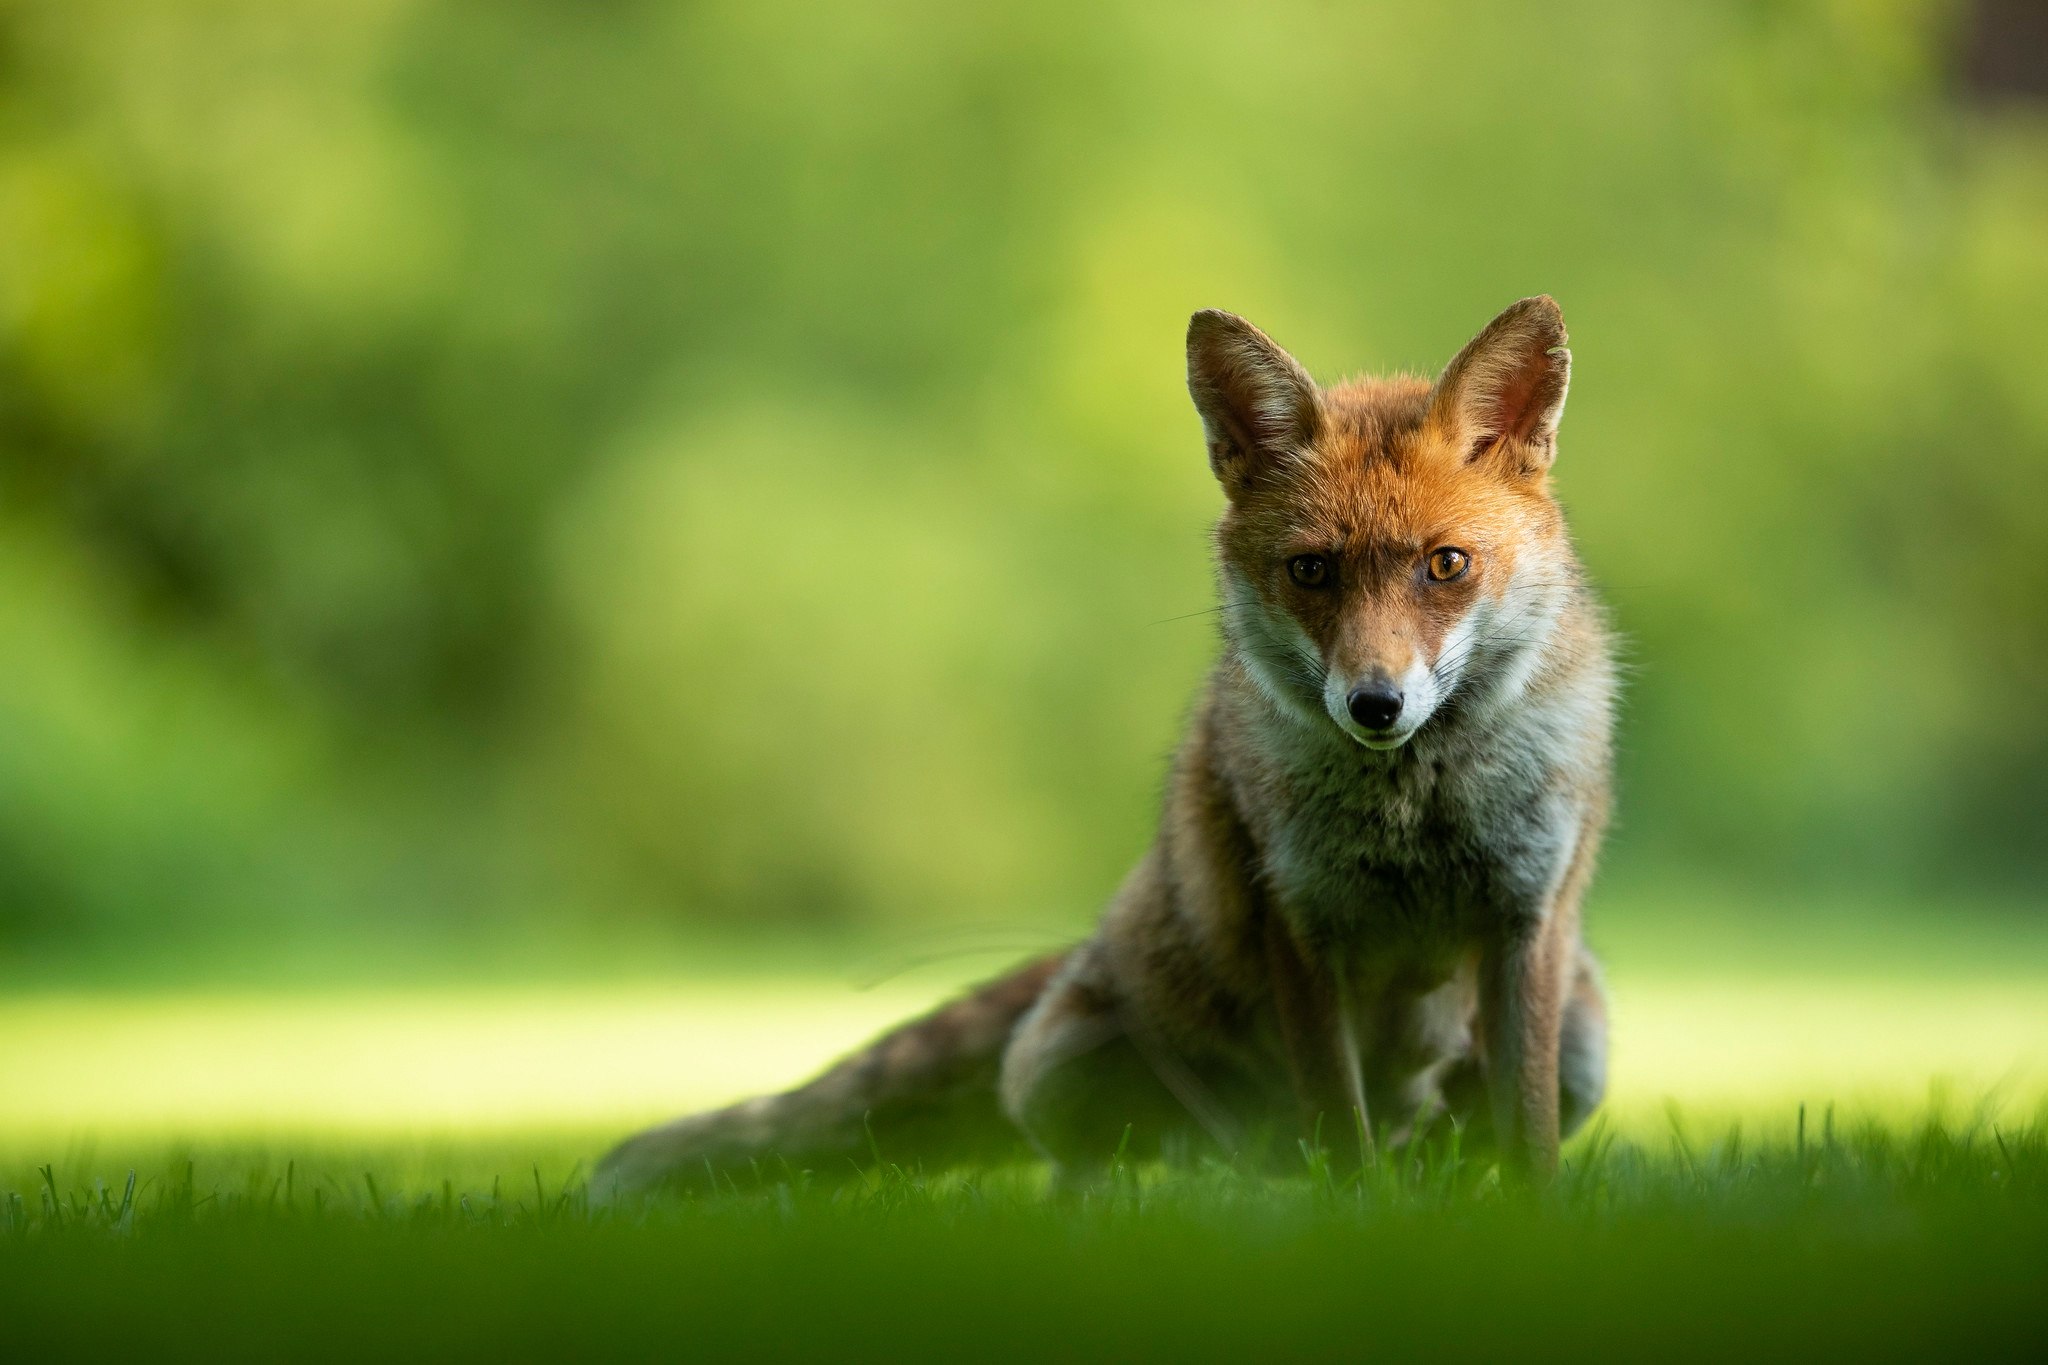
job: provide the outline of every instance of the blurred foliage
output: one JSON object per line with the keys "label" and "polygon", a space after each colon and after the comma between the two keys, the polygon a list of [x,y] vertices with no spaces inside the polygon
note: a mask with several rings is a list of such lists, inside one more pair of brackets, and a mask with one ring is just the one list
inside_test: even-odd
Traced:
{"label": "blurred foliage", "polygon": [[2048,123],[2039,109],[1971,110],[1953,87],[1959,16],[1937,3],[1404,5],[874,4],[68,2],[0,7],[0,940],[382,913],[462,918],[526,904],[757,920],[1082,919],[1146,839],[1164,758],[1212,651],[1205,527],[1219,506],[1182,388],[1181,325],[1196,306],[1244,311],[1319,369],[1434,369],[1503,303],[1540,290],[1565,302],[1578,364],[1559,479],[1633,658],[1618,858],[1762,877],[2021,880],[2045,870],[2036,828],[2048,791],[2048,384]]}

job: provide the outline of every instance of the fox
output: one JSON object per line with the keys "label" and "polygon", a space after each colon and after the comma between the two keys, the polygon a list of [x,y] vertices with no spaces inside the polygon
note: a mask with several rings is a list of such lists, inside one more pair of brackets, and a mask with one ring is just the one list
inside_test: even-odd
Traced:
{"label": "fox", "polygon": [[1607,1079],[1607,1005],[1600,967],[1582,936],[1581,909],[1609,817],[1618,676],[1612,632],[1569,536],[1551,478],[1572,363],[1561,308],[1547,294],[1515,302],[1480,331],[1437,376],[1360,377],[1324,387],[1262,330],[1228,311],[1195,312],[1186,333],[1187,385],[1225,505],[1212,533],[1222,648],[1171,765],[1157,834],[1083,942],[1029,963],[888,1033],[800,1088],[677,1120],[625,1140],[599,1164],[597,1184],[637,1191],[739,1169],[854,1169],[871,1149],[931,1168],[1035,1154],[1064,1182],[1101,1178],[1115,1158],[1186,1161],[1200,1154],[1271,1167],[1322,1143],[1353,1164],[1455,1125],[1464,1151],[1489,1150],[1505,1178],[1541,1182],[1555,1175],[1560,1143],[1601,1104]]}

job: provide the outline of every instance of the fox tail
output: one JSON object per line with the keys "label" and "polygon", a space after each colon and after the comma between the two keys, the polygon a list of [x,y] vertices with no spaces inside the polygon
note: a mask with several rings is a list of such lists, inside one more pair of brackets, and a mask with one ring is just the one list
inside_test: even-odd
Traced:
{"label": "fox tail", "polygon": [[998,1158],[1023,1146],[1022,1136],[1001,1111],[997,1097],[998,1070],[1010,1033],[1066,957],[1063,952],[1031,962],[881,1036],[797,1089],[678,1119],[628,1138],[602,1159],[591,1184],[599,1196],[709,1179],[756,1169],[850,1173],[868,1155],[871,1143],[893,1162],[944,1165],[975,1158]]}

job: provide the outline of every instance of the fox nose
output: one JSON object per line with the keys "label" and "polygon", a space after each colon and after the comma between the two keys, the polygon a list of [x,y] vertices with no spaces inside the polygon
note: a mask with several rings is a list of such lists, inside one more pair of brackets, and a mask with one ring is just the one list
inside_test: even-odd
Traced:
{"label": "fox nose", "polygon": [[1347,700],[1349,714],[1358,725],[1369,730],[1382,731],[1388,729],[1399,716],[1403,705],[1403,694],[1393,687],[1390,681],[1376,679],[1360,685],[1349,693]]}

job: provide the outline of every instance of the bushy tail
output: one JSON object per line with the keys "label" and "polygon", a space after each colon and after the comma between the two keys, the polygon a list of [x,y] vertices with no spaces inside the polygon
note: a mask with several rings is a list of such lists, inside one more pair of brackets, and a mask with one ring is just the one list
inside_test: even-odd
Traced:
{"label": "bushy tail", "polygon": [[757,1167],[765,1174],[810,1168],[828,1176],[850,1174],[869,1159],[870,1134],[885,1159],[903,1164],[942,1165],[976,1157],[1000,1158],[1021,1146],[1021,1136],[1001,1112],[997,1098],[997,1072],[1011,1031],[1067,955],[1061,952],[1026,965],[885,1034],[798,1089],[679,1119],[629,1138],[604,1159],[593,1178],[593,1190],[601,1194],[707,1180],[713,1174],[745,1174]]}

